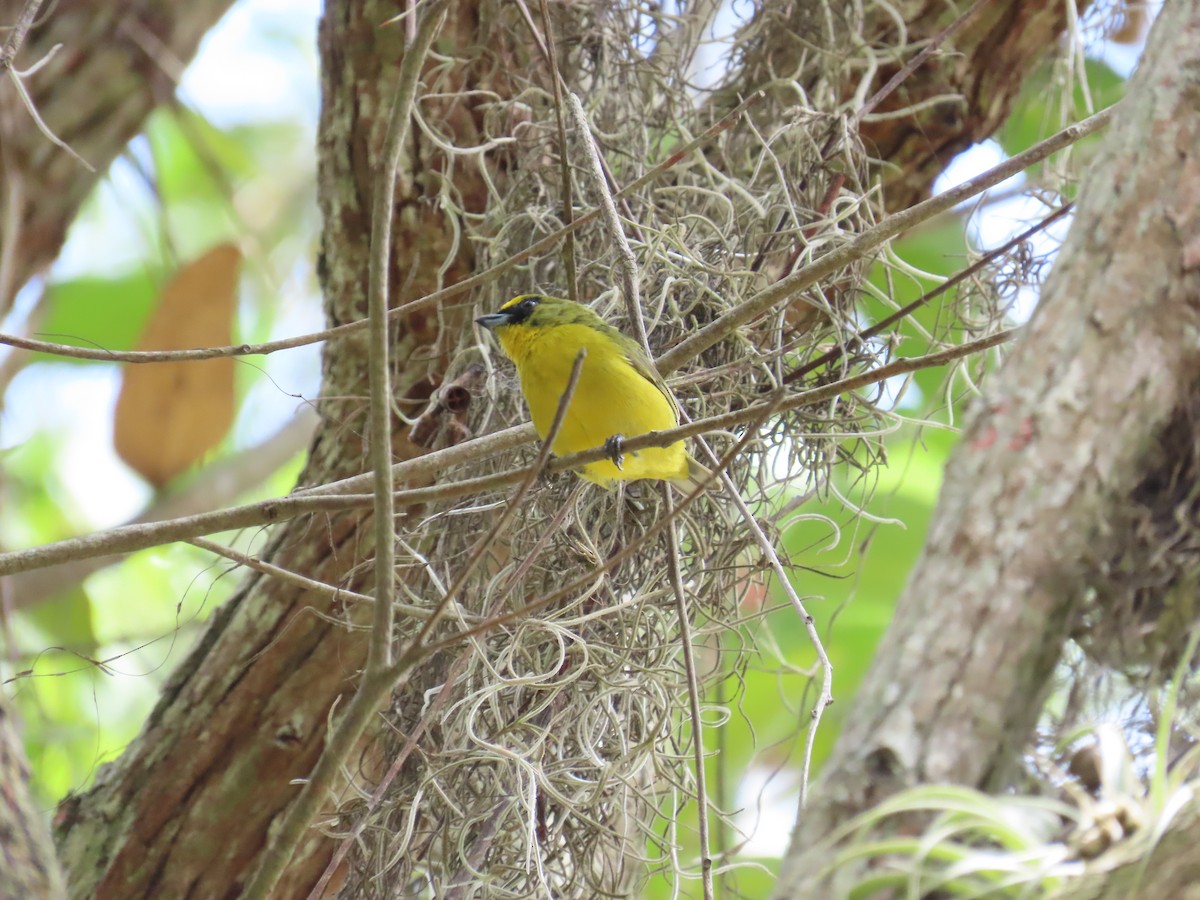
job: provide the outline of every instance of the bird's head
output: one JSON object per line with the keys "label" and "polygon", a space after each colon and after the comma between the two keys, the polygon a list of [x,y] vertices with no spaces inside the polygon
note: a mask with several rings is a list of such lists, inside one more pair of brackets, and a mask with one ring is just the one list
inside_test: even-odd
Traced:
{"label": "bird's head", "polygon": [[571,300],[538,294],[523,294],[510,299],[496,312],[479,317],[474,321],[495,333],[504,352],[515,361],[523,357],[534,347],[545,347],[548,340],[569,348],[577,345],[583,338],[582,329],[601,333],[620,345],[625,339],[616,329],[606,323],[589,307]]}
{"label": "bird's head", "polygon": [[477,318],[476,323],[490,329],[495,329],[524,324],[530,326],[553,324],[559,317],[560,307],[571,302],[536,294],[524,294],[515,297],[508,301],[497,311]]}

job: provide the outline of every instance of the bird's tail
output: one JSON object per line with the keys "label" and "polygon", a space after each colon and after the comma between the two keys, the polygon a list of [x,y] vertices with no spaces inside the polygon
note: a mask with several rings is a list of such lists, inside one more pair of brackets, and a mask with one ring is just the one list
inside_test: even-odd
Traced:
{"label": "bird's tail", "polygon": [[688,468],[686,476],[672,480],[672,484],[685,494],[690,493],[698,489],[711,490],[720,485],[719,478],[713,475],[711,471],[688,454],[687,458]]}

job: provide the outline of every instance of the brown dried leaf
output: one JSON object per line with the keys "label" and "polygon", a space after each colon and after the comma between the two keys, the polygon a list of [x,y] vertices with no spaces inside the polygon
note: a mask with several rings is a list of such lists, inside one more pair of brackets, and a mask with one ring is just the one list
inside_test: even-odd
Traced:
{"label": "brown dried leaf", "polygon": [[[232,424],[234,413],[234,358],[126,365],[115,416],[114,445],[119,457],[157,488],[187,469],[220,442]],[[221,244],[181,268],[165,287],[137,345],[137,349],[156,350],[189,349],[230,344],[241,253],[233,244]]]}

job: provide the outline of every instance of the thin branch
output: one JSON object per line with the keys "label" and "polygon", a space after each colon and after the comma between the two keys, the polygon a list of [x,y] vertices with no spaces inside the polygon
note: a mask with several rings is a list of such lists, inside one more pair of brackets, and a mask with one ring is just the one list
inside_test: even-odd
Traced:
{"label": "thin branch", "polygon": [[659,371],[665,375],[675,370],[744,325],[780,303],[793,300],[799,292],[830,276],[851,262],[859,259],[891,238],[1022,171],[1052,154],[1107,125],[1117,104],[1067,128],[974,178],[888,218],[792,274],[768,287],[691,335],[657,360]]}
{"label": "thin branch", "polygon": [[[374,597],[312,579],[202,537],[189,538],[187,543],[285,583],[291,584],[336,603],[375,603]],[[394,602],[393,609],[418,620],[426,620],[430,614],[429,608]],[[482,621],[482,617],[468,613],[464,609],[461,613],[463,620]]]}
{"label": "thin branch", "polygon": [[[977,13],[986,6],[989,0],[977,0],[970,8],[930,39],[926,45],[885,83],[855,114],[853,122],[855,129],[859,126],[865,117],[869,114],[934,53],[944,42],[964,28]],[[912,110],[908,109],[905,114],[911,114]]]}
{"label": "thin branch", "polygon": [[30,29],[36,21],[43,0],[27,0],[17,21],[11,28],[11,32],[3,47],[0,51],[0,76],[10,69]]}
{"label": "thin branch", "polygon": [[[858,109],[850,124],[853,130],[857,130],[866,116],[885,99],[889,96],[947,40],[963,28],[989,0],[977,0],[974,5],[928,41],[924,47]],[[840,148],[846,135],[852,129],[846,128],[831,132],[821,150],[820,156],[823,163],[828,163]],[[822,217],[826,214],[845,181],[844,174],[838,173],[832,180],[821,203],[815,211]],[[791,215],[785,212],[781,217],[775,231],[760,249],[751,267],[751,271],[758,271],[772,245]],[[812,225],[801,230],[802,240],[797,245],[788,263],[782,271],[789,274],[804,249],[804,242],[812,238],[816,230]],[[903,110],[903,115],[911,115],[915,109],[908,107]]]}
{"label": "thin branch", "polygon": [[[562,215],[564,224],[571,225],[574,216],[573,187],[570,164],[568,160],[568,147],[564,111],[563,90],[565,83],[559,68],[552,21],[550,15],[547,0],[540,0],[540,9],[545,34],[540,33],[524,0],[517,0],[517,5],[550,72],[557,132],[560,175],[562,182]],[[568,296],[572,301],[579,302],[576,269],[575,232],[568,232],[563,250],[564,276],[567,284]]]}
{"label": "thin branch", "polygon": [[[513,496],[504,513],[478,546],[476,552],[437,606],[430,612],[421,630],[390,669],[379,669],[368,664],[343,720],[331,736],[309,780],[287,815],[283,826],[267,854],[275,874],[270,882],[265,882],[262,874],[268,863],[264,863],[251,888],[256,889],[262,881],[261,893],[246,892],[243,900],[258,900],[267,897],[290,858],[348,755],[359,740],[379,706],[392,691],[402,686],[417,663],[433,650],[425,643],[432,628],[460,591],[490,545],[511,520],[513,513],[541,470],[535,466]],[[444,18],[445,0],[437,0],[423,19],[413,48],[406,53],[405,62],[419,49],[422,60],[439,28],[427,28],[431,19],[439,26]],[[578,381],[586,351],[581,350],[555,417],[554,424],[539,459],[543,466],[549,455],[549,446],[565,418],[565,412]]]}
{"label": "thin branch", "polygon": [[234,529],[264,525],[319,511],[335,512],[370,505],[370,495],[347,495],[316,497],[295,495],[194,515],[177,517],[149,523],[131,524],[19,551],[0,554],[0,576],[93,557],[128,553],[163,544]]}
{"label": "thin branch", "polygon": [[[125,526],[24,550],[0,553],[0,576],[92,556],[124,553],[231,529],[267,524],[318,511],[338,511],[370,504],[370,497],[329,492],[330,484],[285,497],[151,524]],[[887,365],[788,397],[777,405],[780,410],[800,409],[899,375],[939,366],[1012,340],[1021,329],[1011,329],[937,353],[895,360]],[[394,465],[393,477],[399,481],[420,473],[432,476],[444,471],[450,459],[456,464],[484,457],[526,443],[535,433],[528,423]],[[651,432],[624,440],[623,447],[629,452],[668,445],[706,432],[724,430],[755,421],[766,404],[761,403],[660,431]],[[407,506],[476,493],[517,482],[533,469],[527,466],[494,475],[423,488],[395,492],[396,506]],[[609,450],[600,447],[551,459],[545,468],[552,472],[565,471],[607,458]],[[368,481],[371,475],[361,475],[336,483],[339,489]]]}
{"label": "thin branch", "polygon": [[822,366],[835,361],[845,353],[847,348],[871,339],[972,276],[1066,215],[1075,205],[1069,201],[1001,246],[987,252],[976,261],[910,303],[881,320],[871,327],[858,332],[850,338],[817,357],[807,362],[783,378],[783,384],[790,384]]}
{"label": "thin branch", "polygon": [[[573,183],[568,156],[568,142],[565,119],[563,95],[564,80],[559,67],[553,27],[550,16],[547,0],[539,0],[545,31],[547,60],[550,67],[554,98],[559,157],[562,182],[563,204],[563,223],[568,226],[572,224],[574,216]],[[568,289],[568,297],[574,301],[579,302],[576,268],[576,238],[573,231],[567,233],[563,250],[564,271]]]}
{"label": "thin branch", "polygon": [[[685,340],[656,361],[660,372],[668,374],[707,349],[737,327],[856,260],[888,240],[974,196],[1105,126],[1116,105],[1063,130],[1019,155],[946,192],[892,216],[838,248],[764,290]],[[143,363],[202,360],[230,356],[263,355],[346,336],[367,326],[365,319],[324,330],[265,343],[166,351],[117,351],[84,348],[0,333],[0,344],[72,358],[112,362]],[[484,272],[390,310],[388,318],[396,318],[466,292],[491,281],[504,272],[551,248],[559,240],[602,215],[598,207]],[[745,110],[761,101],[762,93],[756,93],[708,130],[613,196],[617,199],[628,196],[733,125]]]}
{"label": "thin branch", "polygon": [[[716,730],[716,745],[714,755],[716,806],[719,811],[730,809],[730,772],[734,764],[729,749],[729,728],[719,726]],[[726,655],[721,643],[724,639],[724,635],[717,635],[716,664],[718,671],[713,690],[713,700],[716,708],[724,708],[731,702],[725,692],[725,687],[732,673],[726,662]],[[716,840],[718,857],[724,860],[731,851],[730,826],[724,814],[716,817]],[[734,874],[722,866],[719,874],[722,898],[733,896],[736,889]]]}
{"label": "thin branch", "polygon": [[550,458],[553,444],[565,421],[567,410],[577,388],[587,354],[586,348],[581,348],[577,354],[567,384],[558,404],[552,423],[533,466],[528,468],[516,491],[507,504],[502,514],[489,531],[477,544],[467,562],[425,623],[413,642],[414,649],[423,646],[433,628],[452,600],[456,599],[470,577],[500,534],[507,528],[520,504],[540,474],[545,470]]}
{"label": "thin branch", "polygon": [[[322,900],[326,887],[370,820],[370,813],[376,809],[411,753],[416,749],[429,723],[437,721],[474,648],[467,645],[449,667],[446,677],[437,695],[417,724],[405,737],[404,743],[383,777],[375,787],[367,803],[367,807],[350,833],[339,844],[321,877],[309,893],[308,900]],[[558,531],[571,503],[569,498],[560,508],[530,553],[498,593],[498,598],[488,615],[494,615],[506,600],[509,588],[521,578],[526,566],[531,565],[546,545],[551,535]],[[463,621],[481,620],[481,616],[469,617],[463,615]],[[553,425],[550,434],[557,433]]]}
{"label": "thin branch", "polygon": [[24,85],[23,79],[27,74],[31,74],[51,59],[61,45],[56,45],[50,49],[43,59],[34,64],[29,71],[23,72],[10,66],[11,81],[21,101],[38,129],[50,142],[64,151],[92,173],[96,172],[95,168],[85,159],[64,141],[56,135],[46,122],[42,119]]}
{"label": "thin branch", "polygon": [[[0,361],[0,411],[4,408],[8,390],[14,380],[35,357],[33,353],[13,347]],[[14,296],[6,291],[7,279],[6,274],[15,271],[8,265],[15,261],[15,253],[9,253],[20,245],[19,235],[20,225],[16,229],[10,230],[6,227],[0,228],[1,234],[17,236],[15,240],[5,240],[0,251],[0,297],[9,297]],[[26,331],[34,331],[49,313],[47,295],[43,290],[27,317],[25,325]],[[12,194],[21,195],[21,180],[18,175],[10,180]]]}
{"label": "thin branch", "polygon": [[[13,165],[11,155],[4,146],[0,146],[0,157],[5,175],[5,193],[0,214],[0,225],[5,238],[0,249],[0,304],[6,304],[16,293],[14,286],[16,279],[16,259],[19,247],[23,245],[22,235],[23,227],[23,211],[25,204],[25,184],[20,168]],[[6,365],[12,366],[14,358],[20,358],[17,351],[21,348],[15,348],[6,360]],[[39,298],[38,307],[45,308],[44,300]]]}
{"label": "thin branch", "polygon": [[[597,566],[579,576],[564,586],[524,605],[420,649],[426,655],[456,645],[459,641],[487,632],[500,625],[517,620],[568,598],[587,586],[599,576],[611,571],[641,551],[643,546],[667,528],[673,527],[678,516],[700,496],[701,491],[693,491],[683,498],[671,513],[653,522],[637,541],[631,542]],[[748,421],[745,433],[723,457],[719,466],[727,466],[755,436],[763,423],[781,407],[782,392],[778,392],[770,401],[753,406],[756,415]],[[600,447],[602,454],[608,452]]]}
{"label": "thin branch", "polygon": [[433,0],[424,12],[413,41],[403,55],[383,156],[383,172],[374,191],[368,293],[370,392],[370,449],[373,467],[375,538],[375,608],[365,670],[342,721],[334,729],[313,771],[265,849],[258,871],[242,896],[247,900],[265,900],[270,896],[341,769],[393,683],[391,648],[395,592],[394,506],[391,458],[391,395],[389,365],[389,330],[387,326],[388,274],[392,247],[391,234],[395,189],[403,146],[408,134],[422,66],[445,19],[447,0]]}
{"label": "thin branch", "polygon": [[[800,809],[804,808],[807,798],[815,740],[824,710],[833,703],[833,668],[812,615],[808,613],[776,551],[774,544],[766,535],[725,469],[718,467],[717,472],[727,495],[731,497],[750,533],[776,578],[778,584],[805,626],[806,633],[820,664],[822,674],[819,697],[810,713],[810,722],[807,730],[800,788]],[[709,444],[700,437],[699,444],[712,460],[718,459]]]}
{"label": "thin branch", "polygon": [[637,341],[649,358],[653,356],[649,344],[641,307],[636,258],[626,237],[604,174],[598,147],[592,136],[591,129],[581,102],[574,92],[568,94],[568,101],[580,140],[586,149],[594,186],[599,196],[604,222],[617,250],[623,282],[623,299],[628,317],[635,327]]}
{"label": "thin branch", "polygon": [[[428,653],[424,644],[436,621],[456,598],[487,551],[510,522],[515,511],[549,460],[552,446],[565,420],[566,411],[575,392],[586,356],[586,349],[581,349],[576,357],[571,374],[535,464],[509,501],[504,512],[485,537],[478,542],[469,561],[434,609],[425,611],[426,624],[403,653],[396,674],[394,688],[413,666]],[[374,809],[428,723],[428,717],[424,717],[406,741],[404,748],[372,795],[368,809]],[[310,900],[322,896],[324,888],[366,822],[364,817],[356,827],[353,835],[342,843],[309,896]],[[469,647],[455,661],[434,703],[434,710],[448,699],[450,689],[468,658]],[[502,591],[489,616],[493,615],[503,604],[508,591]],[[551,528],[556,528],[567,508],[566,504],[557,514]],[[489,628],[494,626],[489,617],[481,624]]]}
{"label": "thin branch", "polygon": [[[674,526],[666,530],[668,545],[667,565],[671,586],[675,597],[679,628],[679,641],[683,657],[691,721],[698,815],[697,831],[701,869],[701,882],[705,900],[713,900],[714,892],[709,829],[709,809],[703,723],[700,704],[700,680],[696,665],[686,596],[680,569],[681,553],[677,530]],[[673,501],[670,484],[664,484],[663,489],[668,516],[673,515]]]}
{"label": "thin branch", "polygon": [[[272,473],[307,446],[318,418],[310,407],[303,406],[291,421],[266,440],[218,460],[197,473],[194,479],[174,492],[159,495],[128,524],[133,525],[159,522],[227,506],[253,488],[260,487]],[[118,563],[125,557],[119,555],[110,557],[93,557],[75,560],[42,570],[13,576],[8,584],[15,609],[32,607],[69,589],[101,569]]]}
{"label": "thin branch", "polygon": [[398,85],[389,114],[387,134],[382,154],[382,174],[374,186],[367,290],[369,391],[368,405],[369,443],[374,498],[373,515],[375,601],[373,621],[364,677],[383,675],[392,664],[392,632],[394,623],[395,579],[395,512],[392,470],[392,440],[390,334],[387,322],[392,248],[392,224],[395,211],[395,194],[401,158],[410,128],[422,68],[428,52],[446,17],[446,3],[433,1],[425,11],[402,59]]}

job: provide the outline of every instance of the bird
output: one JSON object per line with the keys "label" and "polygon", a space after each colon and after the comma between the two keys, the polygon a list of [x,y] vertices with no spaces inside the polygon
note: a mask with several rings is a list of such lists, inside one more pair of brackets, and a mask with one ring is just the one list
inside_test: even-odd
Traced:
{"label": "bird", "polygon": [[622,453],[622,442],[628,438],[677,426],[680,408],[667,385],[642,347],[585,305],[566,299],[538,294],[521,294],[504,303],[498,311],[477,318],[475,322],[493,332],[506,356],[515,364],[522,391],[536,430],[543,440],[547,437],[581,349],[587,350],[579,379],[551,450],[559,456],[604,446],[609,450],[609,457],[583,466],[580,474],[587,480],[610,489],[623,480],[658,479],[670,481],[686,492],[702,485],[711,473],[690,455],[681,441],[665,446]]}

